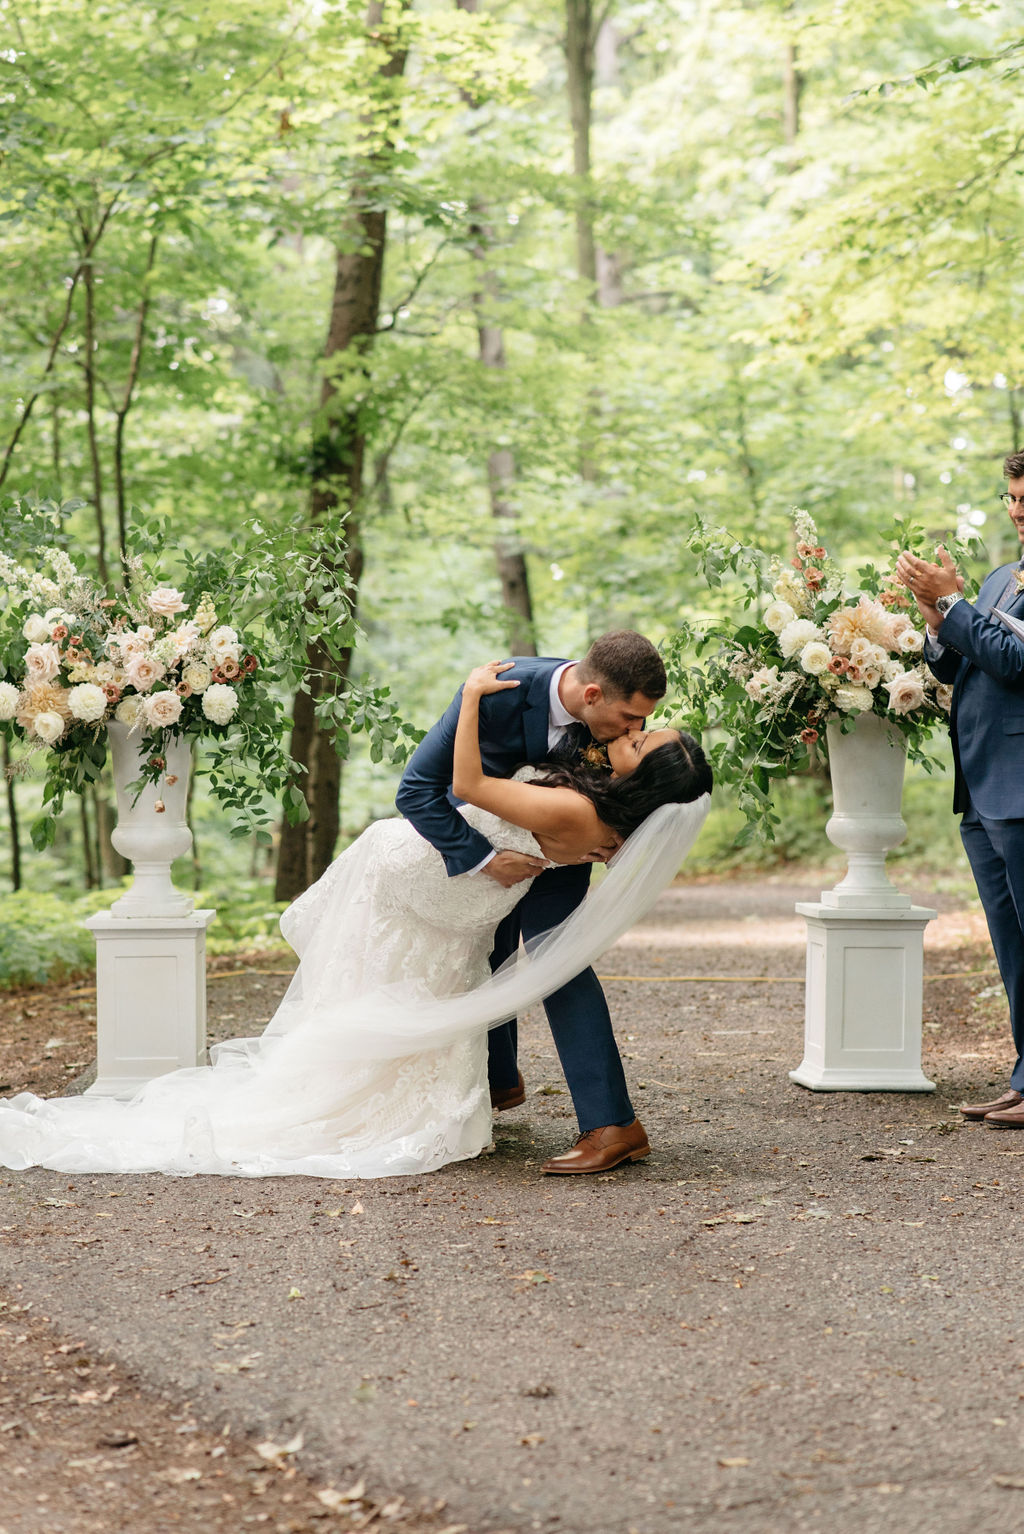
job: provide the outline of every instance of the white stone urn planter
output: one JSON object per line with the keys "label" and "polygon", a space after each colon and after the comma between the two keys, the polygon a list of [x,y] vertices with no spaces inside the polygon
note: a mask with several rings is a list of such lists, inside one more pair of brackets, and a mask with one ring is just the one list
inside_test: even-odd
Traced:
{"label": "white stone urn planter", "polygon": [[164,750],[165,773],[158,785],[147,785],[137,799],[127,786],[140,777],[145,756],[139,751],[140,732],[130,736],[128,727],[113,720],[108,726],[118,809],[118,823],[111,837],[114,847],[133,863],[134,882],[109,910],[98,913],[86,922],[97,943],[97,1075],[89,1095],[129,1097],[150,1079],[175,1069],[195,1066],[204,1059],[206,1036],[205,938],[213,910],[193,911],[194,898],[176,889],[171,880],[171,861],[189,851],[193,839],[184,818],[191,756],[188,741],[169,739]]}
{"label": "white stone urn planter", "polygon": [[905,839],[906,827],[900,812],[907,746],[900,730],[875,714],[865,712],[845,735],[836,721],[827,726],[834,810],[825,830],[830,840],[848,854],[847,874],[817,902],[800,902],[795,909],[807,922],[804,1058],[789,1079],[815,1091],[932,1091],[934,1085],[921,1070],[921,1040],[924,928],[937,912],[916,906],[890,882],[885,869],[886,853]]}
{"label": "white stone urn planter", "polygon": [[839,909],[909,909],[910,897],[899,892],[889,879],[885,867],[886,854],[904,840],[908,830],[900,814],[906,759],[906,740],[898,728],[871,712],[858,715],[851,731],[844,733],[837,719],[827,723],[827,738],[834,809],[825,831],[830,841],[848,855],[848,868],[845,877],[821,897],[823,905]]}
{"label": "white stone urn planter", "polygon": [[138,779],[151,752],[142,753],[139,748],[141,730],[131,735],[127,725],[111,720],[108,729],[119,820],[110,838],[116,850],[133,863],[134,883],[110,908],[117,917],[179,917],[191,914],[194,904],[192,897],[176,889],[171,881],[171,862],[191,850],[192,836],[186,822],[185,813],[192,752],[188,740],[168,736],[164,753],[166,762],[165,776],[158,785],[147,784],[136,800],[127,786]]}

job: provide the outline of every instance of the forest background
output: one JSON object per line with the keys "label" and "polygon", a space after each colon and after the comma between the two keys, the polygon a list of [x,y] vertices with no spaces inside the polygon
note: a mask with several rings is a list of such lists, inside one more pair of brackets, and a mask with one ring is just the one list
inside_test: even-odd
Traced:
{"label": "forest background", "polygon": [[[437,716],[471,664],[511,651],[576,655],[603,629],[635,626],[660,642],[706,617],[739,610],[736,586],[706,587],[688,542],[700,517],[785,558],[792,506],[805,506],[848,569],[888,554],[880,534],[896,514],[977,539],[973,576],[1010,555],[1012,532],[999,504],[1001,456],[1022,446],[1021,281],[1016,260],[1024,163],[1023,40],[1015,7],[990,0],[520,0],[206,1],[0,0],[0,248],[5,276],[0,331],[0,495],[64,503],[59,539],[85,569],[116,581],[126,547],[163,547],[170,578],[182,551],[287,551],[320,537],[338,584],[338,655],[309,654],[317,680],[304,692],[296,665],[277,658],[313,813],[270,843],[236,837],[196,775],[193,866],[178,873],[221,911],[219,944],[273,942],[275,915],[369,819],[391,813],[402,749]],[[87,959],[91,941],[66,916],[104,903],[122,871],[109,845],[112,792],[106,780],[65,812],[51,850],[31,850],[26,827],[39,806],[41,773],[33,761],[7,784],[3,875],[19,897],[0,897],[0,978],[38,978]],[[814,774],[779,791],[782,821],[774,848],[735,848],[739,817],[721,793],[695,866],[825,856],[826,787]],[[906,790],[907,854],[942,872],[961,867],[947,777],[913,774]],[[258,633],[267,604],[219,617]]]}

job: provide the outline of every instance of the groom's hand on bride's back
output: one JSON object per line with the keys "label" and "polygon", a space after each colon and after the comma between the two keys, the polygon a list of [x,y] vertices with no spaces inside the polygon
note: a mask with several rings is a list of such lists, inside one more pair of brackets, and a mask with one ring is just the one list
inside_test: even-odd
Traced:
{"label": "groom's hand on bride's back", "polygon": [[509,888],[544,871],[547,866],[545,860],[531,855],[510,851],[500,851],[479,871],[493,879],[505,888]]}

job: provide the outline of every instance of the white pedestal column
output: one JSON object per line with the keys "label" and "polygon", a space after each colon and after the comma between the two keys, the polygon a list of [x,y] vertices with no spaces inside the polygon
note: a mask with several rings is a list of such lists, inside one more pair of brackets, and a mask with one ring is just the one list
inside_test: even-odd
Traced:
{"label": "white pedestal column", "polygon": [[206,929],[216,916],[214,910],[199,910],[180,917],[125,917],[102,911],[84,923],[93,932],[97,946],[97,1078],[88,1095],[127,1097],[150,1079],[178,1068],[201,1064],[206,1049],[206,998],[205,957]]}
{"label": "white pedestal column", "polygon": [[906,908],[877,911],[819,903],[798,903],[795,910],[807,919],[807,950],[804,1057],[798,1069],[789,1073],[791,1081],[814,1090],[931,1091],[935,1088],[921,1070],[921,1036],[924,927],[938,914],[933,910],[911,906],[908,900]]}

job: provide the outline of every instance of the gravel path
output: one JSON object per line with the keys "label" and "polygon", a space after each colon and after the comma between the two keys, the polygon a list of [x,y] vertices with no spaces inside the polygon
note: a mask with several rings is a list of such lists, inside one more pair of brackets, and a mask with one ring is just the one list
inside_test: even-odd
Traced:
{"label": "gravel path", "polygon": [[[926,1070],[940,1085],[935,1095],[809,1094],[785,1076],[801,1057],[803,932],[792,905],[821,886],[774,881],[679,886],[601,963],[638,1107],[655,1149],[649,1161],[596,1179],[541,1179],[538,1165],[573,1137],[569,1103],[542,1018],[524,1029],[528,1104],[498,1121],[496,1153],[428,1177],[369,1183],[61,1177],[54,1173],[0,1174],[5,1243],[0,1249],[0,1286],[172,1406],[210,1429],[285,1444],[301,1432],[300,1473],[339,1488],[365,1477],[368,1498],[447,1503],[445,1515],[474,1531],[564,1530],[573,1534],[770,1534],[793,1527],[955,1534],[1010,1528],[1024,1518],[1024,1338],[1017,1339],[1018,1285],[1012,1218],[1024,1138],[960,1126],[952,1105],[1001,1081],[1007,1065],[1005,1012],[993,987],[980,917],[949,900],[927,935],[926,973],[968,975],[926,987]],[[211,983],[217,1033],[244,1031],[269,1014],[285,978],[247,974]],[[350,1525],[351,1507],[334,1513],[307,1493],[301,1517],[262,1520],[280,1530]],[[95,1526],[10,1522],[10,1534]],[[189,1496],[210,1490],[207,1461]]]}

